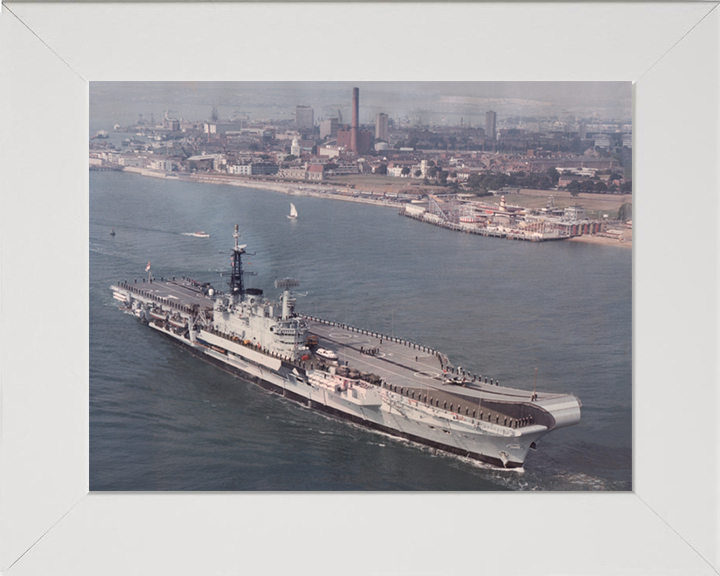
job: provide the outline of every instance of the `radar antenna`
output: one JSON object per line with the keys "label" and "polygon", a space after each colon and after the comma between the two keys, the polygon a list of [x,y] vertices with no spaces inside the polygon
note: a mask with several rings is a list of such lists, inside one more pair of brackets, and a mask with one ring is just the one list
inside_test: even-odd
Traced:
{"label": "radar antenna", "polygon": [[284,278],[282,279],[275,280],[275,288],[278,289],[280,288],[287,289],[296,287],[300,285],[300,281],[296,279],[290,278]]}

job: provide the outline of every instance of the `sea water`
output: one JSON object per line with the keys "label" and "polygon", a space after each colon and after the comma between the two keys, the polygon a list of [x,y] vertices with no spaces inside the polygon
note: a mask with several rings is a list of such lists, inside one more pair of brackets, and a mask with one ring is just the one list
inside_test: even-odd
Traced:
{"label": "sea water", "polygon": [[[225,490],[454,490],[631,490],[632,368],[631,364],[632,258],[629,248],[566,242],[529,243],[457,233],[400,216],[394,208],[244,188],[149,178],[118,172],[90,172],[90,490]],[[287,276],[300,279],[297,311],[416,341],[444,352],[455,365],[513,387],[576,394],[583,403],[581,423],[543,437],[520,471],[500,470],[337,420],[268,392],[199,359],[120,311],[108,287],[119,280],[142,281],[149,261],[154,277],[189,276],[227,290],[234,225],[238,223],[247,252],[245,284],[275,298],[274,280]],[[287,219],[291,199],[300,214],[297,220]],[[203,230],[210,238],[187,236]]]}

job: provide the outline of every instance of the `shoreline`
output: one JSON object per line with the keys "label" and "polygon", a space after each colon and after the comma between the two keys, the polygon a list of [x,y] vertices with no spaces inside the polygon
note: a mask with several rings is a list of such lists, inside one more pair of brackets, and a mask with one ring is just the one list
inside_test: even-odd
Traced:
{"label": "shoreline", "polygon": [[[305,196],[324,199],[330,199],[367,204],[398,209],[403,208],[405,204],[386,199],[383,195],[377,199],[360,196],[355,193],[338,193],[336,188],[326,191],[322,190],[322,184],[315,184],[316,188],[312,188],[313,184],[304,183],[266,181],[216,175],[197,175],[179,176],[164,172],[143,168],[126,167],[122,171],[137,175],[162,179],[250,188],[273,191],[291,196]],[[594,235],[583,235],[566,239],[566,241],[627,248],[632,248],[632,233],[630,233],[629,238],[624,236],[619,240],[607,237]]]}
{"label": "shoreline", "polygon": [[404,204],[387,200],[378,200],[361,196],[344,194],[330,191],[311,190],[297,190],[298,184],[277,182],[252,182],[252,183],[232,184],[241,187],[255,188],[274,191],[285,194],[289,196],[306,196],[318,198],[330,199],[375,205],[384,207],[401,208]]}
{"label": "shoreline", "polygon": [[259,189],[282,193],[291,196],[306,196],[318,198],[331,199],[367,204],[398,209],[402,208],[403,204],[389,199],[383,196],[376,199],[359,195],[355,193],[345,194],[337,192],[336,188],[329,190],[322,190],[322,184],[316,184],[305,182],[282,182],[255,180],[217,175],[199,175],[177,176],[170,173],[143,168],[135,168],[130,167],[122,169],[123,172],[161,179],[197,183],[201,183]]}
{"label": "shoreline", "polygon": [[578,236],[567,239],[566,241],[610,246],[616,246],[626,248],[632,248],[632,239],[623,238],[622,240],[594,235],[585,235],[581,236]]}

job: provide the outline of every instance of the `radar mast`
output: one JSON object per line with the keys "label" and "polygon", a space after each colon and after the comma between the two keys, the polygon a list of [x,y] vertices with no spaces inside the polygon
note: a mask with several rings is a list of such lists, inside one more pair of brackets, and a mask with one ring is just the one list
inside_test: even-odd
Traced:
{"label": "radar mast", "polygon": [[238,225],[236,223],[233,235],[235,240],[235,243],[231,260],[232,268],[230,281],[228,282],[232,296],[242,298],[245,291],[244,286],[243,277],[242,260],[241,255],[245,253],[244,249],[247,245],[239,245],[238,240],[240,236],[238,229]]}

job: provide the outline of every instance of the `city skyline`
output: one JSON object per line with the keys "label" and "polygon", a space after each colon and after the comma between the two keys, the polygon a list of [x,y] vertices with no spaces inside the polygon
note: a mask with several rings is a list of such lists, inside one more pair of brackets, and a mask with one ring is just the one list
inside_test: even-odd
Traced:
{"label": "city skyline", "polygon": [[[92,87],[90,97],[91,161],[97,166],[113,169],[125,167],[189,174],[204,171],[233,176],[259,176],[298,181],[321,181],[341,175],[374,176],[376,186],[382,176],[419,180],[425,185],[450,186],[456,192],[471,190],[484,195],[507,185],[547,190],[559,187],[573,192],[624,193],[632,191],[632,121],[603,116],[608,109],[589,107],[614,95],[617,108],[631,93],[629,83],[441,83],[395,82],[350,84],[344,82],[264,83],[103,83]],[[543,105],[526,106],[524,99],[496,99],[491,108],[485,95],[503,95],[544,97]],[[559,105],[569,99],[586,115],[574,116]],[[235,102],[235,106],[220,106],[216,102]],[[135,137],[117,139],[124,132]],[[548,114],[563,109],[563,116]]]}
{"label": "city skyline", "polygon": [[349,124],[352,114],[350,95],[354,87],[358,87],[362,95],[358,122],[365,125],[374,124],[377,114],[384,113],[394,120],[410,124],[484,126],[487,110],[496,111],[498,124],[511,117],[572,119],[630,124],[632,116],[631,82],[206,82],[198,83],[176,82],[92,82],[90,88],[90,121],[114,113],[120,123],[132,123],[140,114],[148,118],[161,115],[168,109],[175,115],[190,120],[208,119],[214,107],[220,118],[245,117],[254,120],[294,120],[297,107],[308,106],[313,109],[314,123],[341,116]]}

